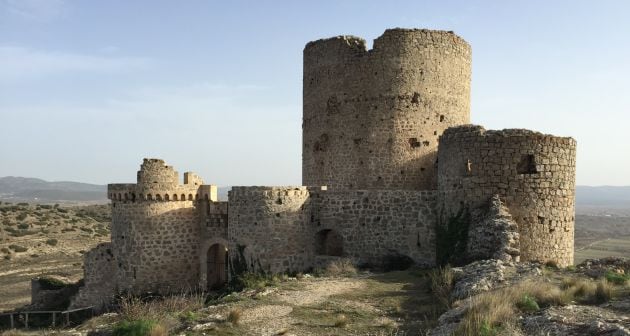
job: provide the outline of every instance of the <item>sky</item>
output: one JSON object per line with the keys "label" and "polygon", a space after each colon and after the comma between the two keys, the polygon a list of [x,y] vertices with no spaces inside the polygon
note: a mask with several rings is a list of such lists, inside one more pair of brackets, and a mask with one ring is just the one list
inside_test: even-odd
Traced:
{"label": "sky", "polygon": [[207,183],[220,185],[300,185],[301,177],[302,50],[308,41],[339,35],[355,35],[365,38],[369,45],[387,29],[395,27],[452,30],[473,45],[473,69],[471,105],[471,121],[489,129],[526,128],[562,136],[573,136],[577,141],[577,183],[581,185],[630,185],[630,26],[628,1],[539,1],[394,1],[266,1],[174,1],[0,0],[0,176],[27,176],[56,181],[67,180],[102,184],[134,181],[143,157],[163,158],[180,172],[196,171]]}

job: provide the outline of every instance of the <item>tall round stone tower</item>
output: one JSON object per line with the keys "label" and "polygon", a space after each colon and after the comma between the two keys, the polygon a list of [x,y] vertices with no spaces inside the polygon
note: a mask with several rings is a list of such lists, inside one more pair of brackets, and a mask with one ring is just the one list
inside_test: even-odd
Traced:
{"label": "tall round stone tower", "polygon": [[574,256],[575,184],[576,140],[566,137],[559,137],[521,129],[510,129],[498,131],[486,130],[480,126],[467,125],[447,129],[440,139],[439,154],[438,183],[441,225],[445,225],[463,209],[473,210],[483,206],[495,195],[499,196],[518,226],[521,261],[553,261],[562,266],[572,265]]}
{"label": "tall round stone tower", "polygon": [[303,186],[326,186],[333,190],[364,189],[436,189],[436,163],[438,139],[446,128],[469,123],[470,110],[471,48],[464,40],[451,32],[414,29],[390,29],[374,41],[373,49],[367,51],[364,39],[351,36],[340,36],[308,43],[304,49],[303,98]]}

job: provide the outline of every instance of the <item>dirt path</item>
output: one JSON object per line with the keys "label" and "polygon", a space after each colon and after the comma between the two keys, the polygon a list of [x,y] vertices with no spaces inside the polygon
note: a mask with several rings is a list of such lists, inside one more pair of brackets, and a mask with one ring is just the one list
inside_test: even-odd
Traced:
{"label": "dirt path", "polygon": [[358,289],[362,289],[366,287],[365,279],[345,278],[340,279],[330,279],[326,280],[316,279],[306,285],[303,291],[292,291],[286,290],[278,292],[276,295],[280,300],[292,305],[301,306],[319,303],[331,296],[338,295]]}

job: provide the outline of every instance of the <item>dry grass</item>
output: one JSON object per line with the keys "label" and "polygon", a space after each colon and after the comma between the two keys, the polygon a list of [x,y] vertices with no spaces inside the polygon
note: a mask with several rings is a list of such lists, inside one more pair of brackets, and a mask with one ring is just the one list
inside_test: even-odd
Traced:
{"label": "dry grass", "polygon": [[0,336],[22,336],[27,335],[15,329],[10,329],[12,330],[7,330],[1,333],[0,332]]}
{"label": "dry grass", "polygon": [[[481,294],[471,298],[470,306],[466,313],[458,331],[459,335],[492,335],[500,328],[504,330],[516,328],[517,322],[517,318],[519,310],[519,306],[530,312],[533,307],[538,306],[543,307],[568,304],[573,298],[570,289],[563,290],[559,287],[549,282],[543,281],[525,281],[511,288],[505,288]],[[528,306],[523,306],[524,299],[530,302]]]}
{"label": "dry grass", "polygon": [[149,301],[146,302],[134,297],[126,297],[122,299],[120,307],[121,316],[125,319],[129,320],[154,319],[158,320],[167,316],[177,315],[183,313],[196,310],[202,308],[204,303],[205,298],[202,293],[193,293],[189,294],[183,294],[170,296]]}
{"label": "dry grass", "polygon": [[614,287],[608,280],[604,279],[600,279],[597,283],[595,294],[592,298],[594,303],[604,303],[610,301],[614,296]]}
{"label": "dry grass", "polygon": [[588,279],[571,277],[562,279],[561,284],[557,285],[551,282],[543,280],[534,281],[530,280],[518,284],[510,288],[504,288],[481,294],[471,298],[470,305],[458,330],[458,335],[495,335],[499,329],[504,331],[513,329],[518,323],[519,310],[525,312],[532,312],[540,308],[565,305],[575,300],[585,303],[593,303],[598,304],[606,302],[613,298],[615,291],[615,286],[604,278],[597,281]]}
{"label": "dry grass", "polygon": [[169,335],[169,331],[167,327],[160,323],[158,323],[152,327],[150,331],[148,336],[165,336]]}
{"label": "dry grass", "polygon": [[238,325],[242,316],[242,311],[239,309],[232,309],[228,314],[226,321],[232,324],[233,325]]}
{"label": "dry grass", "polygon": [[609,301],[615,296],[615,289],[614,284],[605,279],[601,279],[597,281],[581,278],[565,278],[562,282],[562,286],[567,294],[576,300],[585,303],[601,304]]}
{"label": "dry grass", "polygon": [[453,288],[455,279],[455,274],[449,264],[444,267],[441,267],[433,270],[429,273],[431,289],[433,294],[438,301],[441,307],[445,309],[450,308],[452,301],[450,297],[451,292]]}
{"label": "dry grass", "polygon": [[346,259],[341,259],[332,261],[328,264],[324,270],[317,271],[320,275],[332,277],[345,276],[352,276],[357,274],[357,270],[350,260]]}

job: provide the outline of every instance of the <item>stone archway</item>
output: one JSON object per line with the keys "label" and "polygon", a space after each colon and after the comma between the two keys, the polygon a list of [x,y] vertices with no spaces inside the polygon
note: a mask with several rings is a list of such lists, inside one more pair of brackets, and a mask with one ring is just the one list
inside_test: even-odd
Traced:
{"label": "stone archway", "polygon": [[225,284],[229,280],[228,251],[228,242],[222,238],[215,238],[204,241],[199,250],[200,262],[199,268],[200,272],[199,283],[199,287],[207,290],[219,288]]}
{"label": "stone archway", "polygon": [[206,275],[207,289],[210,290],[216,289],[221,287],[226,284],[228,279],[227,274],[227,265],[228,251],[227,246],[217,243],[209,247],[206,253],[206,260],[207,264],[206,269]]}

